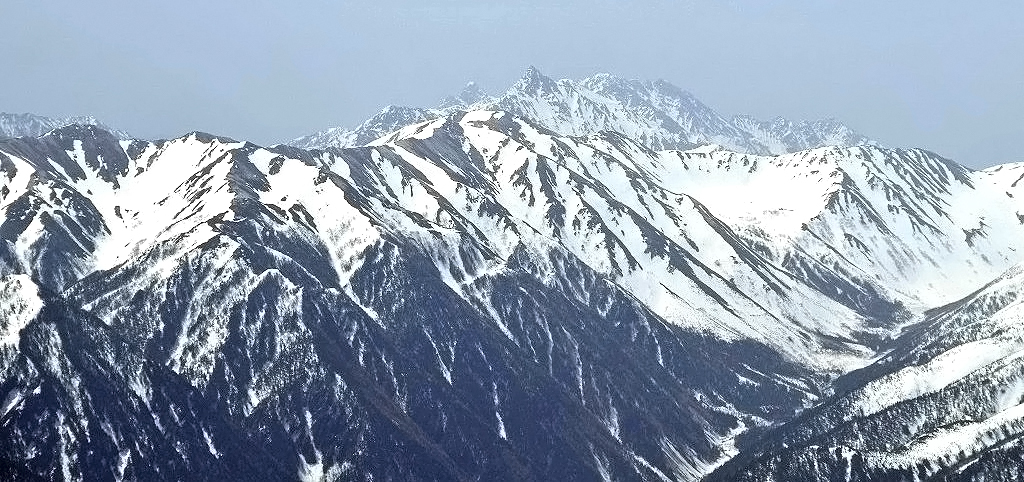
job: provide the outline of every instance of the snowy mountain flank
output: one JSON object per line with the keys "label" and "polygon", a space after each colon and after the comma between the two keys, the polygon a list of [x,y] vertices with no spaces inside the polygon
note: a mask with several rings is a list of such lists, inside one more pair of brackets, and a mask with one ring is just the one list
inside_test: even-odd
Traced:
{"label": "snowy mountain flank", "polygon": [[161,141],[124,139],[100,126],[76,124],[0,142],[0,473],[5,480],[733,480],[1019,480],[1024,469],[1024,341],[1020,293],[1024,292],[1024,193],[1018,190],[1024,166],[1011,164],[975,172],[927,150],[883,148],[835,123],[726,121],[678,88],[599,75],[583,81],[551,81],[532,69],[507,94],[493,99],[472,86],[432,110],[390,108],[354,131],[332,130],[291,145],[267,147],[199,132]]}
{"label": "snowy mountain flank", "polygon": [[1024,429],[1024,373],[1021,293],[1024,288],[1024,272],[1019,265],[966,298],[928,312],[925,321],[904,333],[897,341],[895,349],[870,366],[848,376],[849,384],[841,395],[803,413],[798,419],[771,434],[758,448],[733,460],[708,480],[825,480],[837,473],[847,473],[850,480],[1020,480],[1024,475],[1024,447],[1021,436]]}
{"label": "snowy mountain flank", "polygon": [[563,135],[586,136],[605,131],[620,132],[652,149],[686,149],[703,145],[716,144],[738,152],[767,155],[788,153],[824,146],[849,146],[878,144],[832,119],[796,122],[781,118],[766,122],[742,115],[727,120],[687,92],[664,81],[625,80],[608,74],[598,74],[582,80],[552,80],[531,66],[522,77],[504,93],[495,97],[489,96],[472,82],[458,95],[443,99],[436,108],[388,107],[362,124],[352,129],[337,127],[293,140],[288,144],[307,149],[341,148],[365,145],[384,135],[415,122],[445,117],[461,110],[499,110],[529,119],[540,126]]}

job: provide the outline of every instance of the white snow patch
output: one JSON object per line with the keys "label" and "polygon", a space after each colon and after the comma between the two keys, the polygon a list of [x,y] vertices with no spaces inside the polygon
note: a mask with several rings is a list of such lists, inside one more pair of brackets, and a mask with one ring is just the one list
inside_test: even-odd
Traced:
{"label": "white snow patch", "polygon": [[20,331],[37,316],[43,306],[43,302],[39,294],[38,288],[28,275],[12,275],[0,278],[0,329],[0,348],[7,347],[17,347],[20,339]]}
{"label": "white snow patch", "polygon": [[870,382],[858,391],[854,402],[859,416],[867,416],[878,412],[903,400],[908,400],[937,391],[981,368],[994,362],[1009,356],[1016,358],[1024,355],[1015,344],[1002,343],[992,339],[983,339],[957,346],[935,357],[922,366],[912,365]]}

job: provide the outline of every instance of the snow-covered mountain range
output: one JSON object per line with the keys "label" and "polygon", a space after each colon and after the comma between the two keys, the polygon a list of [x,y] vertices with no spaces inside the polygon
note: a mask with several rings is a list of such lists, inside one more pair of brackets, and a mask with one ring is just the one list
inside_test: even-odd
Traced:
{"label": "snow-covered mountain range", "polygon": [[551,81],[532,69],[509,93],[494,99],[472,87],[433,110],[390,109],[359,132],[328,132],[312,143],[328,147],[262,146],[198,132],[167,141],[129,140],[96,125],[72,125],[0,142],[0,472],[5,479],[502,480],[1017,480],[1022,466],[1020,293],[1024,230],[1020,164],[973,171],[926,150],[882,148],[835,125],[725,121],[673,86],[596,76],[584,81]]}
{"label": "snow-covered mountain range", "polygon": [[620,132],[652,149],[682,149],[711,144],[721,145],[738,152],[767,155],[794,152],[822,146],[849,146],[878,144],[833,119],[796,122],[781,118],[766,122],[743,116],[726,119],[687,92],[664,81],[643,81],[622,79],[608,74],[600,74],[581,80],[552,80],[531,66],[521,79],[500,96],[489,96],[472,82],[458,95],[443,99],[436,108],[388,107],[356,128],[336,127],[294,140],[289,143],[302,148],[352,147],[366,144],[388,133],[415,122],[444,117],[461,110],[500,110],[529,119],[539,126],[564,135],[585,136],[605,131]]}
{"label": "snow-covered mountain range", "polygon": [[120,139],[131,139],[130,135],[122,131],[118,131],[113,129],[91,116],[72,116],[60,118],[54,118],[25,113],[19,114],[12,114],[0,112],[0,139],[20,137],[37,137],[59,128],[71,125],[93,125],[98,126],[112,133]]}

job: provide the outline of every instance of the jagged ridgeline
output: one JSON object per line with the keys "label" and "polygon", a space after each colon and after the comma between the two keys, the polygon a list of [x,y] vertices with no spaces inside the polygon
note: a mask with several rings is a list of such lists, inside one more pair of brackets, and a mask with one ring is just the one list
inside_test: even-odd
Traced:
{"label": "jagged ridgeline", "polygon": [[115,130],[91,116],[72,116],[60,118],[52,118],[27,113],[19,114],[0,113],[0,139],[7,139],[19,137],[37,137],[59,128],[71,125],[95,125],[111,133],[122,140],[127,140],[132,137],[125,132]]}
{"label": "jagged ridgeline", "polygon": [[780,154],[824,146],[848,146],[877,143],[833,119],[810,121],[792,121],[780,117],[770,121],[760,121],[749,116],[725,118],[687,92],[664,81],[627,80],[607,74],[600,74],[581,80],[553,80],[531,66],[520,80],[499,96],[489,96],[472,82],[458,95],[445,98],[434,108],[390,106],[355,128],[336,127],[293,140],[289,144],[305,148],[349,147],[364,145],[411,123],[444,117],[460,110],[500,110],[514,114],[560,134],[584,136],[603,131],[619,132],[652,149],[684,149],[712,143],[737,151],[755,154]]}
{"label": "jagged ridgeline", "polygon": [[[832,480],[937,479],[1018,480],[1024,379],[1016,314],[1022,225],[1017,182],[1024,170],[1014,165],[973,172],[926,150],[885,149],[859,140],[805,151],[763,142],[738,151],[707,143],[676,128],[687,118],[643,107],[691,97],[670,86],[598,76],[581,82],[551,81],[533,70],[510,91],[533,93],[513,101],[470,91],[425,114],[406,111],[404,121],[346,148],[265,147],[201,133],[160,141],[125,140],[101,127],[76,125],[0,142],[0,472],[6,479],[83,480],[558,480]],[[626,130],[656,118],[663,131]],[[580,120],[572,131],[544,112]]]}

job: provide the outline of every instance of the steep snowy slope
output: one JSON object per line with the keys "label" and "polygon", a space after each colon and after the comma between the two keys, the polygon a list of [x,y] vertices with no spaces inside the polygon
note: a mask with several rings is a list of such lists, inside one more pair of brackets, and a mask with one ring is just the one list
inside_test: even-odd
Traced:
{"label": "steep snowy slope", "polygon": [[305,148],[345,147],[361,145],[414,122],[447,116],[459,110],[503,110],[527,119],[562,135],[584,136],[610,130],[622,133],[652,149],[676,149],[708,144],[724,145],[736,151],[761,154],[779,154],[828,145],[848,146],[874,143],[869,139],[856,133],[836,121],[794,122],[779,118],[769,122],[761,122],[749,117],[726,119],[688,93],[664,81],[649,82],[623,79],[606,74],[600,74],[581,80],[552,80],[531,66],[521,79],[500,96],[490,98],[471,83],[460,95],[444,99],[436,109],[424,109],[389,107],[356,129],[334,128],[292,141],[292,145]]}
{"label": "steep snowy slope", "polygon": [[848,388],[844,394],[808,411],[793,422],[766,437],[764,442],[721,469],[711,480],[836,480],[837,476],[852,480],[1017,480],[1024,476],[1024,329],[1024,305],[1020,296],[1024,289],[1024,270],[1019,265],[964,299],[929,312],[926,321],[899,338],[895,350],[876,363],[841,380]]}
{"label": "steep snowy slope", "polygon": [[128,160],[118,141],[112,134],[97,127],[75,125],[56,130],[40,138],[29,137],[3,141],[0,148],[0,170],[3,184],[0,188],[0,241],[0,272],[30,273],[43,285],[54,290],[59,290],[94,269],[94,253],[97,241],[106,235],[105,215],[97,210],[91,186],[102,188],[116,182],[117,176],[127,169]]}
{"label": "steep snowy slope", "polygon": [[[695,199],[663,190],[644,167],[654,164],[656,154],[613,132],[583,139],[552,137],[528,123],[501,112],[478,111],[411,127],[380,141],[400,147],[399,153],[452,152],[467,140],[470,148],[461,158],[439,157],[432,161],[448,172],[451,180],[427,176],[439,192],[457,195],[449,198],[476,227],[485,227],[494,221],[477,219],[476,195],[491,198],[511,215],[501,223],[518,225],[511,240],[503,231],[497,240],[487,229],[476,236],[494,242],[490,248],[503,258],[513,245],[542,246],[551,238],[594,269],[615,281],[668,321],[729,339],[737,336],[760,340],[800,358],[820,351],[815,338],[821,334],[844,339],[864,329],[858,317],[805,286],[752,251]],[[436,216],[429,206],[422,215]],[[415,205],[422,203],[411,200],[402,204]],[[826,319],[828,323],[811,322]]]}
{"label": "steep snowy slope", "polygon": [[[1018,242],[1024,234],[1024,224],[1016,182],[1022,172],[1014,165],[975,173],[929,151],[862,147],[843,148],[829,147],[774,157],[739,154],[713,147],[684,152],[664,152],[658,166],[667,189],[690,193],[745,237],[791,272],[840,297],[876,292],[916,309],[935,307],[962,297],[1023,259]],[[854,298],[846,301],[849,306],[862,305]],[[868,315],[872,307],[861,306],[859,310]]]}
{"label": "steep snowy slope", "polygon": [[[615,133],[580,139],[559,137],[505,113],[479,111],[415,125],[369,147],[327,152],[280,147],[271,149],[201,134],[156,143],[119,141],[95,128],[64,128],[40,139],[0,142],[4,163],[6,272],[16,274],[8,292],[26,293],[24,274],[42,283],[40,299],[62,311],[32,313],[38,303],[25,302],[4,336],[18,344],[4,361],[6,398],[15,401],[3,416],[0,457],[43,476],[148,477],[154,474],[217,473],[261,459],[245,471],[276,479],[281,471],[303,478],[486,479],[509,473],[521,479],[696,479],[730,454],[729,441],[746,427],[775,423],[817,397],[821,374],[865,363],[867,351],[856,342],[865,320],[758,256],[695,199],[663,190],[646,169],[658,155]],[[24,333],[35,328],[50,334],[34,346]],[[11,211],[17,201],[33,208]],[[34,439],[48,449],[40,457]]]}
{"label": "steep snowy slope", "polygon": [[177,373],[145,358],[139,348],[125,343],[122,332],[35,285],[25,276],[0,277],[0,294],[5,295],[3,307],[5,319],[18,321],[19,327],[6,326],[0,346],[0,374],[3,380],[0,413],[2,459],[15,469],[15,481],[34,475],[43,480],[149,479],[178,478],[190,473],[207,477],[287,479],[295,472],[281,465],[261,439],[241,430]]}

